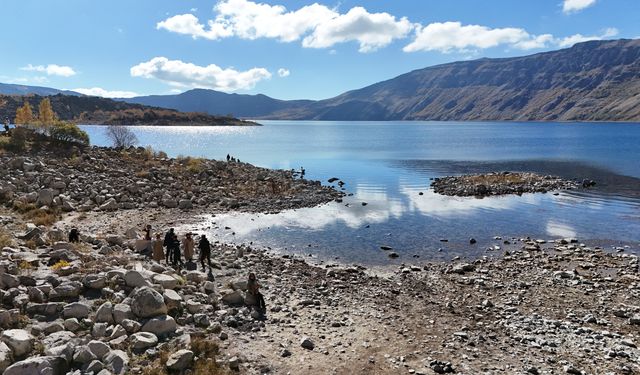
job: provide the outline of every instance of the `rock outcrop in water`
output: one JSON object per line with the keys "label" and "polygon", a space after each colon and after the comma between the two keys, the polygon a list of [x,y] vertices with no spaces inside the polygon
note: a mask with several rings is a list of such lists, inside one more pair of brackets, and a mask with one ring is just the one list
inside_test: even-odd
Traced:
{"label": "rock outcrop in water", "polygon": [[544,193],[555,190],[565,190],[595,185],[595,182],[586,180],[581,183],[574,181],[563,179],[559,177],[546,175],[544,176],[533,173],[498,172],[478,175],[452,176],[435,178],[431,185],[435,192],[440,194],[452,196],[471,196],[482,197],[496,195],[518,194],[529,193]]}

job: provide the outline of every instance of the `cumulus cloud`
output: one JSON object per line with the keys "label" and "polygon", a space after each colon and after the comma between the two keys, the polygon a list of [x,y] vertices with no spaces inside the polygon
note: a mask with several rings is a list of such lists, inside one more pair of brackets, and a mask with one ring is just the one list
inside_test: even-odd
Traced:
{"label": "cumulus cloud", "polygon": [[70,90],[80,93],[84,95],[93,96],[103,97],[108,98],[130,98],[135,97],[140,95],[136,93],[129,91],[112,91],[97,87],[91,88],[77,88]]}
{"label": "cumulus cloud", "polygon": [[54,64],[44,65],[39,65],[35,66],[29,63],[28,65],[19,69],[26,71],[32,71],[41,72],[45,73],[50,76],[58,76],[69,77],[75,75],[76,73],[71,67],[67,66],[62,66]]}
{"label": "cumulus cloud", "polygon": [[582,10],[595,4],[597,0],[564,0],[562,6],[563,4],[563,12],[567,14],[574,13]]}
{"label": "cumulus cloud", "polygon": [[292,42],[303,39],[303,46],[310,48],[327,48],[339,43],[354,41],[359,43],[361,52],[369,52],[385,46],[396,39],[405,37],[414,27],[406,18],[398,19],[387,13],[370,13],[361,7],[355,7],[344,14],[320,4],[316,3],[302,7],[296,10],[288,11],[283,5],[272,5],[245,0],[222,0],[214,8],[217,17],[204,24],[193,14],[183,14],[170,17],[158,23],[156,28],[190,36],[195,39],[200,38],[215,40],[234,36],[244,39],[272,38],[284,42]]}
{"label": "cumulus cloud", "polygon": [[402,49],[406,52],[429,51],[439,51],[445,53],[454,51],[461,52],[503,46],[524,50],[539,49],[555,46],[563,48],[572,46],[576,43],[592,40],[600,40],[616,36],[619,30],[613,28],[606,29],[601,35],[592,35],[588,36],[577,34],[562,38],[557,38],[550,34],[533,35],[520,28],[491,28],[479,25],[463,25],[459,22],[446,22],[444,23],[433,23],[426,26],[417,28],[415,38],[412,42]]}
{"label": "cumulus cloud", "polygon": [[279,68],[277,72],[279,77],[286,77],[290,75],[290,71],[289,70],[284,68]]}
{"label": "cumulus cloud", "polygon": [[146,62],[143,62],[130,68],[130,75],[134,77],[153,78],[158,79],[169,84],[177,87],[204,88],[225,91],[234,91],[242,89],[252,89],[259,81],[271,78],[271,73],[267,70],[263,68],[253,68],[246,71],[238,71],[232,68],[224,69],[214,64],[206,66],[200,66],[178,60],[170,60],[165,57],[156,57]]}
{"label": "cumulus cloud", "polygon": [[570,47],[577,43],[593,40],[601,40],[617,36],[619,31],[615,28],[608,28],[600,35],[596,35],[586,36],[581,34],[577,34],[557,40],[557,45],[562,48]]}
{"label": "cumulus cloud", "polygon": [[369,13],[363,7],[354,7],[345,14],[337,16],[318,25],[311,34],[305,37],[303,41],[303,47],[322,48],[330,47],[336,44],[351,41],[357,41],[360,47],[359,52],[370,52],[389,44],[395,39],[403,38],[414,28],[407,18],[402,18],[398,20],[393,16],[387,13],[377,13],[373,14]]}
{"label": "cumulus cloud", "polygon": [[427,51],[438,51],[447,53],[455,50],[460,51],[466,51],[470,49],[483,49],[505,45],[521,49],[545,48],[554,38],[549,34],[535,36],[520,28],[491,28],[479,25],[463,25],[459,22],[436,22],[417,29],[415,39],[402,49],[406,52]]}

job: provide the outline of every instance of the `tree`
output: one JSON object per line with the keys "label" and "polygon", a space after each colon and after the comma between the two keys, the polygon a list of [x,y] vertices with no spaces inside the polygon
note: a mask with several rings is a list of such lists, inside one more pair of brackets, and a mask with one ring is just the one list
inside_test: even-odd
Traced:
{"label": "tree", "polygon": [[89,145],[89,137],[87,133],[82,130],[76,125],[72,123],[59,121],[51,127],[49,131],[51,138],[59,142],[69,142],[78,143],[84,145]]}
{"label": "tree", "polygon": [[33,111],[31,106],[26,99],[23,106],[17,109],[16,112],[14,123],[18,125],[28,125],[32,124],[34,120]]}
{"label": "tree", "polygon": [[39,125],[47,132],[50,128],[52,126],[56,124],[58,120],[56,115],[52,108],[51,103],[49,98],[45,98],[39,103],[38,121]]}
{"label": "tree", "polygon": [[139,142],[136,136],[129,128],[121,125],[109,125],[106,129],[106,135],[112,143],[114,148],[127,148],[135,145]]}

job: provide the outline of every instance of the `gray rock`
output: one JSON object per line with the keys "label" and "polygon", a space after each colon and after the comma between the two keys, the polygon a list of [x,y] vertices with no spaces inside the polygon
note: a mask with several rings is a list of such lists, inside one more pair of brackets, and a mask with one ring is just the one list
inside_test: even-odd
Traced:
{"label": "gray rock", "polygon": [[156,335],[152,333],[148,332],[140,332],[134,334],[130,336],[130,340],[132,349],[137,350],[143,350],[152,347],[156,346],[158,343],[158,339]]}
{"label": "gray rock", "polygon": [[30,353],[32,351],[34,343],[34,337],[25,330],[21,329],[12,329],[3,331],[0,335],[0,340],[6,344],[12,351],[13,355],[16,357],[20,357]]}
{"label": "gray rock", "polygon": [[93,274],[91,275],[87,275],[83,278],[82,283],[85,288],[92,289],[101,289],[105,287],[106,285],[106,279],[104,276],[100,275]]}
{"label": "gray rock", "polygon": [[124,352],[120,350],[113,350],[106,355],[104,359],[104,364],[105,362],[106,367],[113,371],[113,373],[118,375],[125,374],[128,369],[129,359],[128,355]]}
{"label": "gray rock", "polygon": [[172,317],[165,315],[161,316],[158,316],[150,319],[144,323],[141,329],[142,332],[150,332],[161,338],[167,337],[175,332],[177,328],[177,325],[175,321]]}
{"label": "gray rock", "polygon": [[125,319],[120,322],[120,325],[129,333],[134,333],[138,332],[141,328],[141,324],[134,320],[129,319]]}
{"label": "gray rock", "polygon": [[169,289],[166,289],[163,294],[164,301],[167,306],[168,310],[171,310],[179,308],[181,306],[182,298],[178,293],[173,290]]}
{"label": "gray rock", "polygon": [[110,347],[105,343],[101,341],[95,340],[91,340],[87,345],[88,347],[91,351],[98,359],[102,360],[110,351]]}
{"label": "gray rock", "polygon": [[179,350],[170,356],[166,363],[166,367],[170,369],[170,370],[179,371],[189,368],[193,360],[194,354],[191,350]]}
{"label": "gray rock", "polygon": [[162,274],[157,274],[153,276],[153,282],[162,286],[163,288],[168,289],[173,289],[177,287],[178,285],[178,280],[175,278],[171,276]]}
{"label": "gray rock", "polygon": [[127,304],[119,303],[114,306],[112,312],[115,323],[121,323],[123,320],[128,319],[134,319],[135,316],[132,311],[131,306]]}
{"label": "gray rock", "polygon": [[224,293],[221,298],[223,302],[229,305],[243,305],[244,303],[244,298],[241,293],[241,292],[236,290],[232,291],[226,290],[228,291],[221,291],[221,293]]}
{"label": "gray rock", "polygon": [[74,355],[73,356],[73,361],[77,363],[82,364],[88,363],[94,360],[97,358],[95,354],[91,352],[89,348],[86,346],[78,346],[75,351]]}
{"label": "gray rock", "polygon": [[113,198],[111,198],[99,206],[100,210],[105,211],[114,211],[118,209],[119,207],[118,202]]}
{"label": "gray rock", "polygon": [[132,270],[128,270],[125,274],[124,278],[127,286],[134,288],[136,288],[144,286],[149,286],[149,283],[143,276],[140,272]]}
{"label": "gray rock", "polygon": [[64,326],[65,330],[73,332],[76,332],[82,328],[82,326],[80,322],[79,322],[77,318],[69,318],[64,321]]}
{"label": "gray rock", "polygon": [[13,361],[13,355],[12,351],[5,343],[0,341],[0,372],[4,371]]}
{"label": "gray rock", "polygon": [[114,323],[113,310],[113,306],[111,302],[105,302],[100,306],[96,312],[96,317],[95,315],[94,321],[100,323],[107,323],[112,324]]}
{"label": "gray rock", "polygon": [[167,307],[162,296],[155,290],[149,287],[141,287],[132,292],[131,296],[131,309],[135,316],[142,318],[146,318],[161,315],[165,315],[167,312]]}
{"label": "gray rock", "polygon": [[104,365],[101,361],[97,360],[93,360],[83,368],[85,372],[92,374],[96,374],[102,370],[104,369]]}
{"label": "gray rock", "polygon": [[13,364],[6,369],[3,375],[63,375],[67,373],[68,369],[68,365],[64,358],[52,356],[43,356],[41,357],[32,357]]}
{"label": "gray rock", "polygon": [[178,206],[179,208],[184,210],[188,209],[192,209],[193,207],[192,201],[187,199],[183,199],[179,201]]}
{"label": "gray rock", "polygon": [[74,282],[66,282],[59,285],[52,290],[49,295],[50,300],[54,301],[58,301],[69,298],[77,298],[79,295],[82,287],[81,283],[73,281]]}
{"label": "gray rock", "polygon": [[51,206],[53,202],[54,197],[54,193],[52,189],[43,189],[38,192],[38,197],[36,203],[39,207],[44,206]]}
{"label": "gray rock", "polygon": [[90,307],[83,303],[76,302],[65,305],[63,311],[63,318],[77,318],[82,319],[88,317],[90,312]]}
{"label": "gray rock", "polygon": [[301,341],[301,347],[306,349],[309,350],[313,350],[315,346],[314,342],[309,338],[308,337],[304,337]]}

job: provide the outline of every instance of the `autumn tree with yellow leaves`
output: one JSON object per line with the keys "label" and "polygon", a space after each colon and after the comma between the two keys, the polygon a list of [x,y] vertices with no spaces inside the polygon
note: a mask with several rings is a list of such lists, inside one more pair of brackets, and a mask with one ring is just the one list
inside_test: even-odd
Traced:
{"label": "autumn tree with yellow leaves", "polygon": [[34,120],[33,111],[31,106],[28,101],[25,100],[24,105],[16,110],[16,115],[14,121],[15,125],[29,125],[33,124]]}

